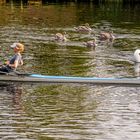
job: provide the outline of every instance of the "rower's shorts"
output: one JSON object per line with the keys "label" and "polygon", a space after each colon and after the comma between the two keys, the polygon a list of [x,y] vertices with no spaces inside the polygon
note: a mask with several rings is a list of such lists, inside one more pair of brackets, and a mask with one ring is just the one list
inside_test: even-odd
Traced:
{"label": "rower's shorts", "polygon": [[9,73],[13,71],[13,69],[7,65],[5,66],[0,67],[0,71]]}

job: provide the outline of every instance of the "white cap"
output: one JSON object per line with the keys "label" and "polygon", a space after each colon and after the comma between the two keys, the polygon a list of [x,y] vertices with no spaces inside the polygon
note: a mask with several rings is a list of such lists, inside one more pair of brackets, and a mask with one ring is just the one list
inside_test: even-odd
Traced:
{"label": "white cap", "polygon": [[17,44],[19,43],[14,43],[9,47],[13,48],[17,47]]}

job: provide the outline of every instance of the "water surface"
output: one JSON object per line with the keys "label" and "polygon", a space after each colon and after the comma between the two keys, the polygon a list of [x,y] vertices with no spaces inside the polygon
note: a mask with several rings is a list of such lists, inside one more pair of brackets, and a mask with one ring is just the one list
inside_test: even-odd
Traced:
{"label": "water surface", "polygon": [[[139,4],[131,6],[120,3],[114,3],[98,5],[91,3],[72,3],[56,4],[32,5],[25,3],[7,3],[0,6],[0,59],[2,63],[14,53],[8,47],[14,42],[22,42],[25,46],[25,51],[23,54],[25,65],[18,70],[25,72],[53,75],[80,76],[113,77],[135,77],[139,78],[139,64],[133,63],[133,53],[135,49],[139,48],[140,43]],[[45,139],[50,140],[54,139],[83,140],[125,140],[140,139],[140,124],[139,117],[140,109],[139,87],[120,86],[112,86],[76,84],[56,84],[27,84],[29,85],[19,84],[1,85],[0,90],[0,139],[12,139],[17,140],[21,139],[32,140],[36,139],[41,140]],[[98,44],[97,48],[87,48],[83,42],[97,38],[100,31],[112,31],[117,38],[111,43],[103,42]],[[85,23],[89,23],[93,30],[92,34],[85,34],[76,32],[73,28]],[[68,42],[55,42],[54,35],[58,32],[67,32]]]}

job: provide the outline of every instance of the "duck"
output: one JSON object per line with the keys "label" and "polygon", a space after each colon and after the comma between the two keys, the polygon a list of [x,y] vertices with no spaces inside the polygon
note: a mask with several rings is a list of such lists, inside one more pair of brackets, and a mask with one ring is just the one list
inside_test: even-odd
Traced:
{"label": "duck", "polygon": [[92,30],[92,29],[88,23],[83,24],[85,25],[81,25],[77,27],[74,27],[74,29],[78,32],[86,33],[90,33]]}
{"label": "duck", "polygon": [[96,40],[95,39],[85,42],[84,43],[85,46],[90,47],[94,47],[95,49],[96,45],[97,47]]}
{"label": "duck", "polygon": [[55,36],[55,40],[58,41],[63,41],[63,42],[67,41],[66,34],[66,32],[63,33],[65,34],[60,33],[56,33]]}
{"label": "duck", "polygon": [[136,49],[134,53],[134,61],[138,63],[140,63],[140,49]]}
{"label": "duck", "polygon": [[112,42],[115,38],[115,35],[114,37],[113,32],[101,32],[99,36],[99,40],[104,41],[108,40],[108,41]]}

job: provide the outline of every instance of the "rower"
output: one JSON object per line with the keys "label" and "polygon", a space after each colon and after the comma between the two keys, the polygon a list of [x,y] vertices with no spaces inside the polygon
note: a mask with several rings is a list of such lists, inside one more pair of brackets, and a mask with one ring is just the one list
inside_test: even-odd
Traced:
{"label": "rower", "polygon": [[24,45],[20,43],[13,43],[10,47],[13,49],[15,54],[14,55],[14,56],[7,61],[6,61],[4,65],[0,67],[0,72],[7,73],[14,72],[17,68],[19,65],[23,65],[23,60],[21,54],[24,50]]}

